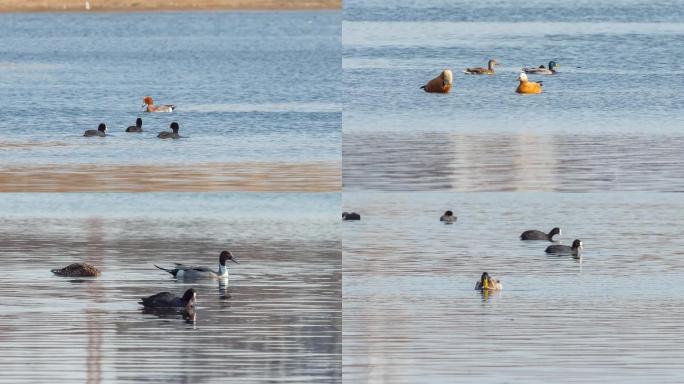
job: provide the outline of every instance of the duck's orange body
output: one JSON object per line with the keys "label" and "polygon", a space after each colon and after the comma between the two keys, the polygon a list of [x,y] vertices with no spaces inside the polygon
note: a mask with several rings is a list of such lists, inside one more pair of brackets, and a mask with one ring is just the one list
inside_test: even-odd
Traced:
{"label": "duck's orange body", "polygon": [[542,87],[540,83],[533,82],[527,81],[520,81],[520,83],[516,90],[517,93],[524,94],[538,94],[542,93]]}
{"label": "duck's orange body", "polygon": [[443,85],[441,81],[437,79],[433,79],[425,85],[425,89],[424,87],[425,92],[432,93],[449,93],[451,89],[452,85],[450,84]]}
{"label": "duck's orange body", "polygon": [[432,93],[447,93],[451,90],[452,86],[452,74],[450,70],[444,70],[440,75],[432,79],[425,85],[421,88],[425,90],[425,92]]}
{"label": "duck's orange body", "polygon": [[525,73],[524,72],[519,74],[519,84],[516,90],[517,93],[522,94],[538,94],[542,93],[542,82],[533,82],[529,81]]}

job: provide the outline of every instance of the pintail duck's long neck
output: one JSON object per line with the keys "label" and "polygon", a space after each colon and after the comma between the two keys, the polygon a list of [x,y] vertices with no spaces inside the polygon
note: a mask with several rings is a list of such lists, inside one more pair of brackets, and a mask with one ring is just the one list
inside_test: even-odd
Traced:
{"label": "pintail duck's long neck", "polygon": [[227,266],[220,264],[219,265],[218,275],[222,277],[228,276],[228,270]]}

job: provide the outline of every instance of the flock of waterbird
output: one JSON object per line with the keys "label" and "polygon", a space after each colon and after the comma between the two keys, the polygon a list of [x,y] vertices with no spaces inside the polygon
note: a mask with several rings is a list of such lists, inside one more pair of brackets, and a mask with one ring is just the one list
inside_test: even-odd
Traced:
{"label": "flock of waterbird", "polygon": [[[565,255],[570,255],[576,259],[581,259],[582,243],[580,239],[575,239],[571,246],[556,244],[548,246],[545,250],[546,254]],[[555,242],[554,238],[561,235],[561,228],[555,227],[547,233],[537,230],[526,230],[520,236],[520,240],[525,241],[544,241]],[[483,272],[480,278],[476,283],[475,290],[486,291],[495,291],[503,289],[500,281],[491,277],[487,272]],[[447,224],[454,224],[457,220],[457,216],[450,210],[446,210],[439,220]],[[355,212],[342,212],[342,221],[356,221],[361,220],[361,215]]]}
{"label": "flock of waterbird", "polygon": [[[227,261],[240,262],[228,251],[222,251],[219,257],[219,270],[215,271],[209,268],[192,266],[176,263],[174,269],[168,269],[154,266],[169,273],[176,279],[228,279]],[[190,309],[194,308],[197,298],[197,290],[190,288],[180,297],[168,292],[163,292],[141,299],[140,304],[147,308],[175,308]],[[523,94],[537,94],[542,92],[542,81],[536,82],[529,81],[527,74],[545,75],[554,75],[559,65],[554,61],[550,61],[547,68],[543,65],[532,68],[523,68],[518,78],[519,84],[515,92]],[[87,263],[73,263],[63,268],[50,270],[56,275],[68,277],[98,277],[102,274],[97,268]],[[421,88],[430,93],[447,93],[451,90],[453,83],[453,75],[450,69],[445,69]],[[582,242],[578,239],[570,246],[556,244],[546,248],[546,253],[555,254],[570,254],[574,257],[579,258],[582,247]],[[548,233],[535,230],[529,230],[522,233],[521,240],[540,240],[553,241],[554,236],[561,234],[560,229],[556,227]],[[484,291],[501,290],[502,286],[501,281],[491,278],[488,273],[484,272],[476,284],[475,289]],[[175,105],[155,105],[151,96],[145,96],[143,102],[144,112],[173,112]],[[495,75],[494,67],[499,64],[495,59],[489,59],[487,68],[481,67],[467,68],[462,72],[472,75]],[[170,127],[171,131],[160,132],[157,137],[162,139],[173,138],[180,138],[178,122],[171,122]],[[84,137],[102,137],[107,136],[107,128],[104,123],[100,123],[97,130],[85,130]],[[450,224],[456,222],[457,218],[449,209],[440,217],[440,221]],[[138,133],[143,132],[141,118],[137,118],[135,126],[130,126],[124,131],[130,133]],[[342,212],[343,221],[353,221],[360,220],[361,216],[355,212]]]}
{"label": "flock of waterbird", "polygon": [[[226,283],[229,276],[227,262],[231,261],[239,264],[239,260],[228,251],[225,250],[220,253],[218,271],[208,267],[194,266],[179,263],[175,263],[175,268],[169,269],[153,265],[157,268],[171,274],[173,278],[187,282],[196,282],[204,280],[218,280]],[[139,303],[146,309],[169,310],[178,310],[193,311],[197,302],[197,290],[194,288],[189,288],[181,297],[169,292],[161,292],[147,297],[143,297]],[[97,277],[101,276],[101,271],[93,265],[86,263],[73,263],[63,268],[50,270],[55,275],[74,278]]]}
{"label": "flock of waterbird", "polygon": [[[173,112],[175,105],[155,105],[151,96],[144,97],[142,107],[145,112],[158,113],[164,113]],[[164,131],[159,133],[156,137],[163,139],[177,139],[182,137],[179,134],[179,124],[176,122],[172,122],[169,127],[172,131]],[[103,137],[108,136],[107,133],[108,130],[106,124],[100,123],[97,129],[90,129],[85,131],[83,137]],[[134,126],[130,126],[125,129],[125,132],[130,133],[139,133],[143,132],[142,125],[142,119],[138,117]]]}
{"label": "flock of waterbird", "polygon": [[[553,75],[557,73],[558,64],[553,60],[548,63],[548,67],[541,65],[538,67],[522,68],[518,78],[519,83],[516,92],[520,94],[538,94],[542,93],[542,81],[534,82],[528,79],[528,74],[541,75]],[[432,79],[420,88],[429,93],[448,93],[451,89],[453,85],[453,74],[451,70],[445,69],[436,77]],[[500,64],[494,59],[489,59],[487,67],[480,67],[466,68],[463,72],[470,75],[495,75],[495,66]]]}

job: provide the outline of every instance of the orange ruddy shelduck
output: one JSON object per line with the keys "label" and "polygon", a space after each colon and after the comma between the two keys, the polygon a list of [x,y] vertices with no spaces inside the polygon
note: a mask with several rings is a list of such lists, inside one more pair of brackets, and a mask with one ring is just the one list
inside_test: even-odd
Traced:
{"label": "orange ruddy shelduck", "polygon": [[425,85],[420,88],[425,90],[425,92],[432,93],[448,93],[452,86],[453,76],[451,70],[445,69],[436,77],[431,80]]}
{"label": "orange ruddy shelduck", "polygon": [[148,112],[171,112],[175,109],[175,105],[155,105],[153,100],[151,96],[146,96],[144,99],[144,103],[142,107],[143,108]]}
{"label": "orange ruddy shelduck", "polygon": [[529,81],[527,75],[523,72],[519,74],[519,84],[516,90],[517,93],[524,94],[538,94],[542,93],[542,82],[533,82]]}

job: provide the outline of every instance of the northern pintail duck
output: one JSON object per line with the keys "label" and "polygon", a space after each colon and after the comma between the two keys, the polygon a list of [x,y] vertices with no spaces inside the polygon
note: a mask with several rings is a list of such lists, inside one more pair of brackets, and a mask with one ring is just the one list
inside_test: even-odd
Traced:
{"label": "northern pintail duck", "polygon": [[570,254],[576,257],[580,257],[580,253],[583,248],[581,240],[577,239],[572,243],[572,246],[562,245],[552,245],[546,248],[545,252],[552,254]]}
{"label": "northern pintail duck", "polygon": [[548,68],[543,65],[538,66],[540,67],[534,68],[523,68],[523,71],[528,74],[548,75],[552,75],[556,73],[557,73],[556,68],[560,66],[553,60],[548,63]]}
{"label": "northern pintail duck", "polygon": [[146,308],[177,308],[192,309],[196,305],[197,299],[197,291],[193,288],[186,290],[183,296],[179,297],[169,292],[163,292],[147,297],[143,297],[139,303],[143,305]]}
{"label": "northern pintail duck", "polygon": [[137,118],[136,121],[135,126],[129,126],[126,130],[126,132],[130,132],[135,133],[143,132],[142,125],[142,120],[141,118]]}
{"label": "northern pintail duck", "polygon": [[499,280],[496,280],[490,277],[488,273],[484,272],[481,276],[481,279],[476,282],[475,290],[480,290],[484,291],[489,290],[502,290],[502,285]]}
{"label": "northern pintail duck", "polygon": [[452,87],[453,79],[453,75],[450,69],[444,69],[436,78],[431,79],[426,85],[419,87],[429,93],[448,93]]}
{"label": "northern pintail duck", "polygon": [[457,216],[455,216],[451,210],[447,210],[440,218],[440,221],[447,223],[452,223],[456,221],[457,220]]}
{"label": "northern pintail duck", "polygon": [[146,112],[171,112],[175,109],[175,105],[156,105],[155,106],[154,101],[151,96],[146,96],[144,99],[144,103],[141,108],[144,108]]}
{"label": "northern pintail duck", "polygon": [[95,137],[93,136],[105,137],[107,129],[105,124],[104,123],[100,123],[97,130],[87,130],[85,131],[83,136],[86,137]]}
{"label": "northern pintail duck", "polygon": [[480,67],[470,68],[466,68],[463,73],[470,74],[474,74],[479,75],[483,74],[492,75],[495,73],[494,68],[494,66],[498,65],[498,64],[495,59],[490,59],[488,62],[488,67],[486,68]]}
{"label": "northern pintail duck", "polygon": [[518,78],[519,84],[516,90],[517,93],[524,94],[538,94],[542,93],[542,81],[537,82],[533,82],[529,81],[527,75],[523,72],[521,72]]}
{"label": "northern pintail duck", "polygon": [[350,212],[344,212],[343,211],[342,216],[343,221],[353,221],[360,220],[361,218],[360,214],[359,214],[355,212],[348,213]]}
{"label": "northern pintail duck", "polygon": [[520,235],[520,240],[544,240],[553,241],[553,237],[556,235],[561,235],[561,231],[559,227],[554,227],[548,234],[541,231],[535,230],[528,230],[524,232]]}
{"label": "northern pintail duck", "polygon": [[98,277],[102,274],[97,268],[87,263],[74,263],[60,269],[52,269],[51,272],[55,274],[60,276],[71,277]]}
{"label": "northern pintail duck", "polygon": [[177,278],[188,279],[202,279],[207,278],[220,279],[224,279],[229,277],[228,269],[225,262],[229,260],[239,264],[239,261],[228,251],[221,251],[219,258],[219,263],[218,272],[207,267],[199,267],[186,265],[178,263],[175,263],[176,268],[172,269],[166,269],[155,265],[157,268],[165,271]]}
{"label": "northern pintail duck", "polygon": [[158,138],[165,139],[170,138],[175,139],[180,138],[179,133],[178,135],[179,130],[179,126],[177,122],[173,122],[169,125],[172,130],[172,132],[166,131],[160,132],[157,136]]}

